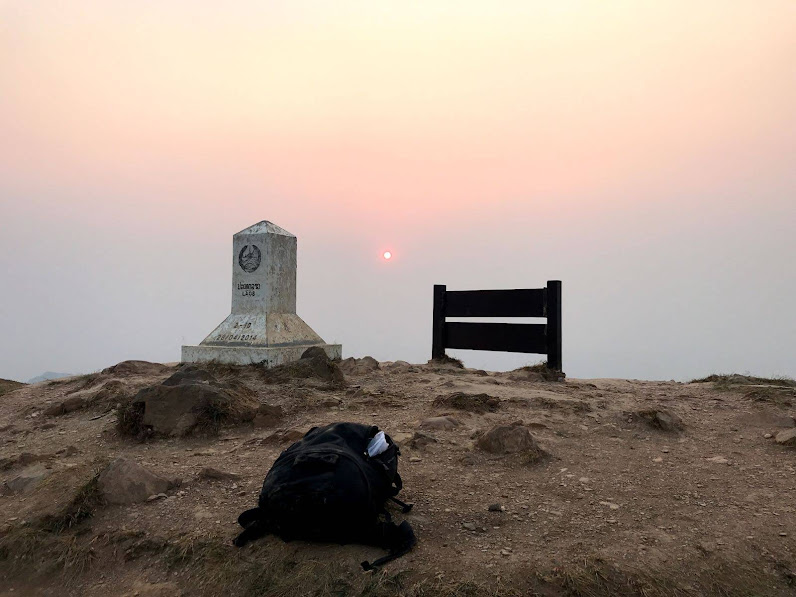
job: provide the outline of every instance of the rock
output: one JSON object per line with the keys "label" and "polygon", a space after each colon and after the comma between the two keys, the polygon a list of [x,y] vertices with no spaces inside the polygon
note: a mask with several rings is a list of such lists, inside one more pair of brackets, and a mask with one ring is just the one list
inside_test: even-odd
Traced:
{"label": "rock", "polygon": [[63,407],[64,413],[67,413],[82,409],[86,404],[85,398],[78,396],[73,396],[63,401]]}
{"label": "rock", "polygon": [[488,511],[493,512],[503,512],[507,509],[502,505],[498,503],[495,503],[488,506]]}
{"label": "rock", "polygon": [[769,439],[773,437],[774,436],[770,433],[766,433],[762,436],[766,439]]}
{"label": "rock", "polygon": [[544,454],[527,428],[520,425],[500,425],[494,427],[478,438],[476,443],[477,447],[486,452],[496,454],[506,454],[524,452]]}
{"label": "rock", "polygon": [[409,458],[409,462],[415,463],[420,462],[423,460],[419,457],[413,456]]}
{"label": "rock", "polygon": [[621,507],[619,505],[611,502],[605,501],[601,501],[600,504],[606,506],[607,506],[612,510],[617,510]]}
{"label": "rock", "polygon": [[720,455],[717,455],[717,456],[706,458],[707,461],[720,464],[726,464],[729,462],[728,459]]}
{"label": "rock", "polygon": [[118,401],[121,397],[125,395],[127,391],[127,386],[122,382],[118,380],[109,380],[101,386],[101,387],[94,395],[91,400],[92,403],[97,403],[112,404]]}
{"label": "rock", "polygon": [[112,374],[121,376],[138,375],[155,375],[162,374],[169,370],[168,366],[162,364],[137,360],[127,360],[102,370],[102,374]]}
{"label": "rock", "polygon": [[438,441],[436,438],[428,434],[421,432],[415,432],[410,441],[409,442],[410,447],[415,448],[421,448],[433,443],[437,443]]}
{"label": "rock", "polygon": [[253,422],[256,427],[272,427],[278,425],[284,417],[284,409],[280,406],[273,406],[266,404],[260,404],[255,415]]}
{"label": "rock", "polygon": [[309,348],[304,352],[299,360],[265,370],[263,374],[266,380],[272,383],[281,383],[288,382],[294,379],[309,379],[319,380],[338,387],[345,387],[345,377],[337,362],[330,359],[325,351],[320,346],[314,346]]}
{"label": "rock", "polygon": [[663,408],[657,408],[639,411],[637,415],[651,427],[663,431],[672,433],[682,431],[684,427],[682,420],[675,413]]}
{"label": "rock", "polygon": [[776,443],[787,446],[796,446],[796,428],[782,431],[777,434],[775,438]]}
{"label": "rock", "polygon": [[282,441],[289,441],[294,442],[299,440],[303,438],[306,433],[307,432],[302,430],[296,429],[289,429],[284,432],[282,437]]}
{"label": "rock", "polygon": [[470,522],[464,522],[463,524],[462,522],[462,527],[466,530],[472,531],[476,531],[478,526],[474,523]]}
{"label": "rock", "polygon": [[149,496],[163,493],[172,488],[175,484],[167,479],[148,470],[139,464],[124,458],[117,458],[100,473],[98,480],[98,488],[107,502],[113,504],[128,504],[146,501]]}
{"label": "rock", "polygon": [[290,442],[294,442],[304,437],[307,432],[297,429],[291,429],[287,430],[280,430],[275,432],[262,440],[262,444],[278,444],[290,441]]}
{"label": "rock", "polygon": [[402,444],[409,441],[413,438],[413,434],[406,432],[398,432],[390,435],[394,442],[400,446]]}
{"label": "rock", "polygon": [[27,494],[34,490],[37,485],[51,474],[51,471],[47,469],[41,464],[37,464],[22,470],[18,475],[10,479],[4,483],[3,490],[3,494]]}
{"label": "rock", "polygon": [[497,411],[500,405],[500,400],[497,398],[484,393],[478,394],[469,394],[462,392],[457,392],[446,396],[438,396],[434,401],[434,406],[441,407],[448,407],[466,411],[478,413],[493,412]]}
{"label": "rock", "polygon": [[386,363],[383,368],[388,371],[397,372],[402,372],[407,370],[413,366],[409,363],[402,360],[397,360],[397,361]]}
{"label": "rock", "polygon": [[51,405],[43,411],[45,416],[58,416],[84,408],[86,402],[84,398],[80,396],[73,396]]}
{"label": "rock", "polygon": [[16,464],[20,465],[25,466],[41,461],[49,459],[51,457],[48,455],[40,455],[32,453],[27,452],[23,452],[17,457]]}
{"label": "rock", "polygon": [[343,373],[347,375],[363,375],[380,369],[379,362],[371,356],[366,356],[359,359],[351,357],[343,360],[338,364]]}
{"label": "rock", "polygon": [[249,421],[255,418],[258,405],[248,389],[238,382],[230,381],[219,382],[212,374],[205,370],[190,366],[183,368],[159,385],[142,389],[132,401],[133,406],[141,405],[143,414],[139,425],[157,435],[179,437],[191,434],[199,424],[214,431],[222,423],[237,423]]}
{"label": "rock", "polygon": [[160,494],[155,494],[148,497],[146,501],[150,502],[153,501],[160,499],[164,499],[168,497],[165,493],[158,493]]}
{"label": "rock", "polygon": [[193,365],[189,365],[183,367],[161,383],[164,386],[174,386],[194,384],[202,384],[215,385],[217,381],[214,375],[207,370]]}
{"label": "rock", "polygon": [[69,445],[69,446],[59,449],[55,454],[62,457],[67,457],[75,455],[79,453],[79,451],[74,445]]}
{"label": "rock", "polygon": [[439,416],[425,419],[420,423],[420,427],[425,429],[444,430],[451,430],[460,425],[458,420],[449,416]]}
{"label": "rock", "polygon": [[240,480],[240,475],[234,473],[221,471],[217,469],[209,467],[205,467],[199,472],[198,476],[200,479],[213,480]]}

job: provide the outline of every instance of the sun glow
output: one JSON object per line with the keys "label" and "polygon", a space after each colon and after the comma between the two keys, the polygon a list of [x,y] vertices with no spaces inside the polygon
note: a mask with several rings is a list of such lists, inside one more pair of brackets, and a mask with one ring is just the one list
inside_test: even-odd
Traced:
{"label": "sun glow", "polygon": [[383,258],[386,260],[390,260],[392,257],[392,253],[389,251],[385,251],[383,254]]}

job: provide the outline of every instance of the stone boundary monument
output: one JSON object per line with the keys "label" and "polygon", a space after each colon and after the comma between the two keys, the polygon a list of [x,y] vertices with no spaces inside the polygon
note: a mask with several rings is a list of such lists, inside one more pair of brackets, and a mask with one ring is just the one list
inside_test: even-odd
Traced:
{"label": "stone boundary monument", "polygon": [[271,367],[298,360],[305,350],[313,346],[321,347],[331,359],[341,358],[342,346],[327,344],[296,313],[297,237],[269,221],[262,221],[233,235],[232,313],[197,346],[182,346],[182,362],[216,362],[241,365],[259,363]]}

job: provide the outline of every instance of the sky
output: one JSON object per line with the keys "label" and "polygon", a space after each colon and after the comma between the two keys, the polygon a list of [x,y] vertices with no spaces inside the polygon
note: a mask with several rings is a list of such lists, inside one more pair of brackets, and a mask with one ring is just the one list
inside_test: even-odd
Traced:
{"label": "sky", "polygon": [[[268,219],[298,236],[298,314],[328,342],[342,343],[344,355],[424,363],[431,355],[432,284],[458,289],[543,287],[548,279],[563,280],[563,367],[569,376],[686,380],[716,372],[796,376],[796,3],[791,0],[627,0],[238,1],[0,0],[0,378],[24,380],[47,370],[84,374],[126,359],[176,362],[182,344],[198,344],[230,312],[232,234],[256,222]],[[539,361],[539,355],[449,351],[471,367],[504,370]]]}

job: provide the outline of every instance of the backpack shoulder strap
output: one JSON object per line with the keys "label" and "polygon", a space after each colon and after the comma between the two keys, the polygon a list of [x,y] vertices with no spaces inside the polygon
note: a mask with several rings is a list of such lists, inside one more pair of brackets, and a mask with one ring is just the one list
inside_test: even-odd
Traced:
{"label": "backpack shoulder strap", "polygon": [[242,547],[248,542],[259,538],[269,533],[261,518],[261,510],[259,507],[247,510],[240,514],[238,518],[238,522],[244,529],[233,541],[233,546]]}
{"label": "backpack shoulder strap", "polygon": [[417,542],[416,537],[410,524],[404,520],[399,526],[391,522],[379,522],[377,528],[377,534],[380,535],[380,540],[375,542],[390,550],[389,554],[372,562],[365,561],[361,563],[362,568],[367,571],[375,569],[384,564],[400,557],[408,553]]}

